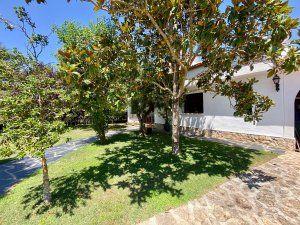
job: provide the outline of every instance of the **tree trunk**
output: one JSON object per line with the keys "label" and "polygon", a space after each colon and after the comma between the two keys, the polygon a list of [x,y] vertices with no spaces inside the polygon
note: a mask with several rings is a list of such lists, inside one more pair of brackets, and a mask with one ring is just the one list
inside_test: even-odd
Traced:
{"label": "tree trunk", "polygon": [[43,192],[44,202],[47,204],[51,204],[51,195],[50,182],[48,172],[47,160],[46,159],[44,155],[42,158],[42,163],[43,179]]}
{"label": "tree trunk", "polygon": [[173,77],[173,92],[172,111],[172,150],[174,154],[179,154],[180,152],[180,127],[179,108],[179,96],[178,98],[179,90],[179,76],[178,72],[174,72]]}
{"label": "tree trunk", "polygon": [[137,115],[139,122],[140,126],[139,131],[141,135],[141,136],[145,137],[146,135],[146,130],[145,121],[144,117],[138,114]]}
{"label": "tree trunk", "polygon": [[101,144],[105,144],[107,141],[105,133],[107,128],[107,119],[104,111],[103,108],[97,108],[99,109],[95,109],[90,112],[91,118],[91,124],[93,128],[96,132],[99,139],[99,141]]}
{"label": "tree trunk", "polygon": [[178,154],[180,151],[180,138],[179,140],[180,132],[180,128],[179,107],[179,99],[174,99],[172,109],[172,150],[174,154]]}
{"label": "tree trunk", "polygon": [[98,137],[101,144],[105,144],[107,141],[105,133],[105,129],[102,129],[98,131]]}

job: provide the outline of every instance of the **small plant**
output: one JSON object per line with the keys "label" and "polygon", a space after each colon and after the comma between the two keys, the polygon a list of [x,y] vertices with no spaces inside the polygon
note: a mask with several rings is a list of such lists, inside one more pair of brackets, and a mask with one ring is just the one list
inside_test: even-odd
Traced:
{"label": "small plant", "polygon": [[70,142],[72,139],[71,137],[67,137],[66,139],[66,143]]}

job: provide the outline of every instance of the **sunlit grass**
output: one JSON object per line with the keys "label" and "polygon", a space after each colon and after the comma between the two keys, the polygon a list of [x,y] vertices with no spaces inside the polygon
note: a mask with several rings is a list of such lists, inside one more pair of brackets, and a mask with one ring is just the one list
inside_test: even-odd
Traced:
{"label": "sunlit grass", "polygon": [[88,125],[87,127],[71,128],[68,131],[61,135],[60,140],[54,145],[58,145],[66,143],[70,141],[72,141],[85,138],[89,138],[95,136],[96,136],[96,132],[91,128]]}
{"label": "sunlit grass", "polygon": [[247,170],[250,166],[263,163],[275,157],[275,154],[261,151],[255,151],[187,138],[182,138],[182,154],[178,156],[171,154],[170,137],[163,134],[155,134],[150,137],[142,138],[133,133],[113,136],[108,145],[91,144],[68,155],[57,162],[49,166],[53,200],[52,206],[48,208],[43,205],[41,199],[42,193],[41,186],[42,176],[40,171],[35,175],[18,184],[12,191],[0,200],[0,224],[89,224],[133,224],[148,218],[155,214],[183,204],[206,193],[225,181],[229,177]]}
{"label": "sunlit grass", "polygon": [[[86,138],[88,138],[96,136],[96,132],[89,126],[82,126],[80,127],[72,127],[68,129],[65,133],[60,136],[60,140],[55,144],[55,146],[67,143],[68,142]],[[109,130],[115,130],[124,129],[126,128],[126,124],[109,124]],[[7,157],[1,157],[0,155],[0,164],[9,162],[10,160],[17,159],[13,156]]]}

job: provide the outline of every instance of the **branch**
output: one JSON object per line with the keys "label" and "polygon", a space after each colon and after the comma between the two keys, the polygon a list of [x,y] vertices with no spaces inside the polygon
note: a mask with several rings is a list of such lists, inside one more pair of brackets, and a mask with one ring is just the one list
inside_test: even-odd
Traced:
{"label": "branch", "polygon": [[[170,41],[168,37],[161,28],[150,13],[145,9],[145,12],[143,9],[139,8],[137,8],[121,0],[113,0],[110,2],[117,2],[119,3],[127,6],[127,11],[126,9],[122,9],[123,12],[132,11],[136,11],[141,13],[145,13],[147,17],[148,17],[155,28],[161,36],[162,36],[168,47],[172,57],[181,67],[184,71],[186,74],[188,70],[187,68],[178,57],[174,51]],[[106,7],[102,6],[101,9],[107,11],[109,10]],[[94,0],[89,0],[92,1]]]}
{"label": "branch", "polygon": [[161,90],[169,92],[171,94],[172,94],[172,90],[166,87],[161,86],[160,84],[154,81],[152,81],[152,83],[161,89]]}
{"label": "branch", "polygon": [[171,54],[171,55],[175,61],[179,64],[184,71],[186,73],[188,72],[187,68],[178,57],[174,51],[173,50],[172,46],[168,37],[167,36],[159,26],[155,20],[149,12],[147,10],[146,14],[159,33],[163,38],[167,45]]}
{"label": "branch", "polygon": [[189,26],[189,30],[185,31],[188,32],[189,48],[189,59],[188,64],[192,63],[190,59],[195,57],[192,57],[193,53],[192,35],[192,29],[191,29],[193,25],[193,22],[194,14],[191,10],[193,5],[193,0],[190,0],[189,5],[189,9],[191,13],[189,17],[189,21],[188,22]]}
{"label": "branch", "polygon": [[185,87],[184,88],[180,90],[179,95],[178,93],[178,97],[180,97],[184,94],[184,90],[192,83],[197,80],[200,79],[201,75],[202,76],[210,70],[206,71],[208,70],[205,71],[202,73],[197,74],[196,76],[189,80],[187,84],[183,86]]}

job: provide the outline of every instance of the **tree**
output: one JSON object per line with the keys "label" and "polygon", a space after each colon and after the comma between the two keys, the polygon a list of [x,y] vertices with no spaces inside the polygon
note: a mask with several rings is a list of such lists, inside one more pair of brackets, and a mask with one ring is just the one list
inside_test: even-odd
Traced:
{"label": "tree", "polygon": [[115,26],[111,23],[100,21],[98,23],[87,26],[81,26],[75,23],[67,22],[60,27],[55,28],[58,37],[63,45],[61,49],[58,53],[58,57],[61,71],[64,78],[67,82],[70,88],[77,92],[77,96],[81,105],[89,114],[91,118],[91,123],[93,128],[97,133],[100,141],[104,143],[106,141],[105,132],[108,126],[109,118],[110,113],[121,110],[125,104],[124,89],[119,75],[124,74],[129,72],[125,70],[125,64],[120,60],[121,50],[122,49]]}
{"label": "tree", "polygon": [[[132,109],[137,116],[140,126],[140,134],[144,137],[147,133],[146,125],[145,125],[147,117],[149,116],[151,112],[154,112],[155,108],[159,110],[162,116],[165,120],[166,125],[169,121],[168,116],[170,103],[170,99],[168,95],[162,91],[157,86],[153,84],[153,78],[149,79],[145,79],[138,77],[132,82],[133,86],[129,89],[131,94],[131,105]],[[153,76],[151,73],[149,76]]]}
{"label": "tree", "polygon": [[[284,41],[291,36],[291,30],[298,26],[298,20],[290,17],[291,9],[286,2],[279,0],[232,0],[232,4],[224,6],[221,0],[213,0],[199,1],[193,0],[179,1],[175,0],[163,1],[153,1],[113,0],[107,1],[99,0],[97,1],[88,1],[93,3],[96,10],[100,9],[108,11],[112,16],[119,19],[120,26],[129,34],[139,31],[140,35],[144,36],[144,42],[140,44],[151,50],[152,57],[158,60],[163,57],[168,63],[168,68],[173,74],[173,86],[171,90],[167,87],[161,87],[171,92],[172,102],[172,120],[173,124],[172,129],[173,153],[179,153],[179,103],[187,88],[190,84],[195,83],[203,90],[226,96],[235,100],[234,107],[236,116],[243,116],[246,121],[255,121],[261,119],[263,113],[271,107],[272,102],[267,96],[262,96],[253,90],[253,85],[257,79],[241,82],[233,81],[234,73],[244,65],[250,65],[252,70],[256,61],[272,62],[274,67],[269,72],[269,77],[279,72],[290,73],[299,66],[299,50],[291,45],[285,45]],[[193,78],[186,82],[186,75],[196,57],[200,60],[204,69]]]}
{"label": "tree", "polygon": [[5,126],[1,135],[1,154],[6,156],[15,155],[19,157],[23,157],[27,156],[40,158],[42,163],[44,195],[44,199],[46,203],[51,203],[50,185],[47,162],[45,155],[45,151],[56,143],[59,139],[59,135],[64,129],[64,124],[61,118],[65,114],[67,109],[66,104],[68,100],[62,87],[62,82],[58,80],[55,72],[50,68],[42,64],[38,64],[25,57],[20,53],[16,51],[10,52],[5,49],[0,49],[0,79],[4,82],[1,82],[1,92],[0,113],[1,123]]}
{"label": "tree", "polygon": [[63,83],[58,77],[54,69],[39,61],[38,57],[48,43],[48,37],[35,32],[35,25],[23,7],[16,7],[15,10],[20,23],[16,25],[12,24],[7,20],[2,18],[1,21],[5,23],[6,27],[11,30],[18,29],[24,34],[28,42],[28,57],[24,56],[16,50],[10,51],[3,48],[0,49],[0,67],[1,91],[0,116],[1,122],[4,126],[0,142],[1,149],[0,154],[8,156],[13,155],[20,157],[31,156],[41,158],[43,177],[43,190],[45,203],[49,204],[51,201],[51,195],[50,182],[48,172],[47,160],[45,156],[45,152],[48,148],[53,146],[59,139],[59,135],[64,129],[64,123],[61,118],[67,113],[69,99],[66,95]]}
{"label": "tree", "polygon": [[20,23],[16,24],[7,19],[0,16],[0,22],[1,22],[5,25],[7,29],[12,31],[16,29],[20,31],[24,36],[27,40],[27,53],[28,57],[35,61],[39,61],[39,57],[43,51],[45,47],[49,44],[48,37],[48,36],[40,34],[36,32],[36,25],[32,20],[28,13],[25,9],[24,7],[14,7],[14,11]]}
{"label": "tree", "polygon": [[[267,96],[262,96],[252,89],[256,79],[243,82],[237,82],[233,80],[235,72],[245,65],[250,65],[252,70],[256,61],[266,61],[272,63],[273,67],[269,72],[270,77],[277,73],[289,73],[299,68],[299,49],[292,44],[288,45],[283,42],[291,36],[291,30],[298,26],[298,20],[290,17],[291,9],[287,1],[279,0],[232,0],[230,5],[225,6],[222,0],[158,0],[154,1],[144,0],[139,1],[129,0],[84,0],[93,4],[96,10],[103,10],[108,11],[110,15],[118,19],[120,25],[126,33],[138,32],[145,37],[144,47],[152,50],[152,56],[158,60],[163,56],[168,62],[169,71],[173,73],[173,86],[171,90],[166,87],[161,87],[171,92],[172,104],[172,131],[173,153],[179,153],[179,103],[187,88],[190,84],[195,83],[203,90],[226,96],[234,99],[235,116],[244,116],[246,121],[255,121],[260,120],[264,112],[271,108],[272,102]],[[196,57],[200,60],[204,69],[186,83],[186,75]]]}
{"label": "tree", "polygon": [[139,133],[143,136],[147,135],[146,125],[145,125],[147,117],[151,114],[150,113],[154,111],[155,105],[155,87],[148,82],[146,82],[142,80],[136,79],[131,89],[131,106],[134,114],[136,114],[140,125]]}
{"label": "tree", "polygon": [[140,127],[140,135],[145,136],[147,132],[145,124],[147,118],[150,114],[156,108],[162,108],[167,105],[165,101],[166,94],[157,86],[161,81],[166,86],[168,75],[161,76],[163,72],[155,59],[151,58],[151,55],[146,53],[149,52],[138,43],[144,42],[143,37],[140,36],[138,32],[132,33],[129,35],[126,33],[122,33],[121,29],[121,38],[125,46],[129,49],[127,54],[131,55],[129,64],[131,68],[130,81],[127,85],[127,88],[130,93],[128,97],[130,97],[130,101],[132,109],[137,116],[139,121]]}

